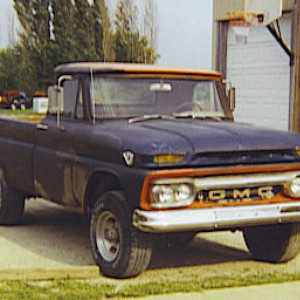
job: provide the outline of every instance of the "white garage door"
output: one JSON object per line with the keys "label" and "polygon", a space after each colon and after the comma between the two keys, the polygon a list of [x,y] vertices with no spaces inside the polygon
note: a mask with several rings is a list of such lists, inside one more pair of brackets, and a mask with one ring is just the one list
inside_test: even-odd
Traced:
{"label": "white garage door", "polygon": [[[230,24],[228,35],[228,54],[227,77],[237,87],[237,106],[234,114],[235,120],[273,128],[275,129],[288,130],[289,116],[289,96],[290,78],[289,57],[266,28],[262,27],[251,27],[247,45],[236,43],[234,39],[234,31]],[[280,20],[281,29],[283,37],[288,46],[290,46],[291,36],[291,17],[288,15]]]}

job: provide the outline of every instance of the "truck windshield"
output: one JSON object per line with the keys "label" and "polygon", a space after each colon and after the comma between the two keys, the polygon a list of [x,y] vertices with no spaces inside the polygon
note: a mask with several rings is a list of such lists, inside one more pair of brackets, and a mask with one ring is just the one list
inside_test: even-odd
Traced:
{"label": "truck windshield", "polygon": [[96,118],[105,118],[122,117],[127,118],[141,116],[150,116],[154,115],[161,116],[188,117],[221,117],[225,116],[222,108],[215,81],[203,80],[175,79],[139,78],[117,77],[94,77],[91,84],[91,96]]}

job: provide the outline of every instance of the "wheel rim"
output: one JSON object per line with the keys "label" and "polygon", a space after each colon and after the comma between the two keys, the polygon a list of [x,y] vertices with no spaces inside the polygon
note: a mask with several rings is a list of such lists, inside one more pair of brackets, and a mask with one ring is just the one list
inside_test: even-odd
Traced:
{"label": "wheel rim", "polygon": [[116,217],[112,212],[108,211],[103,211],[98,217],[96,224],[96,242],[98,249],[99,253],[100,253],[104,260],[110,262],[116,259],[119,253],[120,247],[120,225]]}

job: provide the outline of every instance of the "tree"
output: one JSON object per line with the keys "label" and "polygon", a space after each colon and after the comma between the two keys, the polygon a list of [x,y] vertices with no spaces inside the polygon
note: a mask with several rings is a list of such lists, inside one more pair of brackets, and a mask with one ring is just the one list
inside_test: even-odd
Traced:
{"label": "tree", "polygon": [[103,61],[104,59],[104,49],[103,45],[104,37],[103,20],[102,11],[99,1],[95,0],[93,4],[94,8],[93,10],[94,22],[95,45],[96,61]]}
{"label": "tree", "polygon": [[[155,51],[155,31],[154,20],[155,8],[154,1],[152,7],[145,6],[148,8],[147,15],[145,12],[145,24],[147,20],[147,27],[149,29],[149,39],[144,34],[141,36],[137,25],[138,15],[138,11],[137,7],[132,0],[119,0],[117,7],[115,25],[116,25],[115,40],[116,61],[136,63],[153,63],[157,60],[157,55]],[[152,45],[149,46],[149,40],[151,41]],[[145,27],[144,30],[146,32]]]}
{"label": "tree", "polygon": [[92,5],[86,0],[68,0],[64,1],[58,0],[51,0],[52,27],[53,37],[53,46],[55,54],[54,59],[57,64],[64,62],[79,61],[101,61],[103,57],[102,42],[102,28],[101,21],[99,18],[99,12],[94,5]]}
{"label": "tree", "polygon": [[26,90],[33,93],[36,90],[46,85],[46,78],[48,77],[49,71],[48,67],[49,63],[48,57],[44,54],[47,52],[50,38],[49,26],[50,16],[48,7],[49,7],[49,0],[34,0],[30,1],[24,0],[14,0],[14,6],[23,29],[20,35],[21,52],[22,58],[20,71],[22,75],[22,84]]}
{"label": "tree", "polygon": [[116,18],[115,22],[116,28],[115,38],[116,46],[115,45],[116,53],[116,61],[122,61],[135,62],[136,60],[133,54],[135,45],[134,44],[134,38],[138,31],[136,26],[137,22],[137,14],[138,10],[136,5],[133,2],[133,0],[119,0],[117,5]]}
{"label": "tree", "polygon": [[105,2],[105,0],[95,0],[95,6],[99,14],[101,20],[102,26],[102,31],[103,33],[102,38],[103,60],[105,62],[114,61],[115,59],[114,46],[114,39],[112,30],[111,25],[108,8]]}
{"label": "tree", "polygon": [[20,69],[21,56],[18,48],[9,47],[9,48],[0,51],[0,90],[7,89],[12,89],[16,90],[21,89],[20,82],[21,82]]}
{"label": "tree", "polygon": [[153,63],[157,60],[157,55],[155,51],[156,47],[157,23],[156,25],[157,8],[156,4],[154,0],[145,0],[144,21],[144,35],[147,39],[149,42],[149,46],[148,48],[145,44],[144,51],[144,62],[147,63]]}
{"label": "tree", "polygon": [[50,55],[55,65],[65,62],[75,61],[76,56],[75,52],[74,29],[73,23],[74,17],[74,6],[72,0],[51,0],[50,4],[51,20],[50,40],[51,39],[50,45],[51,51]]}
{"label": "tree", "polygon": [[[115,31],[113,32],[110,20],[109,13],[105,0],[30,0],[14,0],[14,7],[22,27],[19,44],[14,47],[14,54],[18,63],[18,75],[21,79],[18,86],[32,95],[36,90],[46,90],[48,85],[53,82],[52,74],[54,66],[62,63],[76,61],[111,61],[145,63],[154,63],[157,56],[155,49],[154,18],[155,10],[147,6],[147,13],[145,13],[145,23],[148,27],[143,30],[148,34],[141,35],[138,26],[138,9],[133,0],[118,0],[115,18]],[[12,53],[5,53],[11,63]],[[6,78],[7,82],[13,80]]]}
{"label": "tree", "polygon": [[[95,39],[96,35],[95,32],[95,28],[101,30],[101,26],[99,26],[99,21],[96,25],[96,14],[93,14],[94,7],[90,5],[87,0],[75,0],[74,11],[74,20],[73,18],[74,26],[74,32],[75,54],[76,52],[75,60],[80,61],[96,61],[96,43]],[[101,56],[98,60],[102,60]]]}

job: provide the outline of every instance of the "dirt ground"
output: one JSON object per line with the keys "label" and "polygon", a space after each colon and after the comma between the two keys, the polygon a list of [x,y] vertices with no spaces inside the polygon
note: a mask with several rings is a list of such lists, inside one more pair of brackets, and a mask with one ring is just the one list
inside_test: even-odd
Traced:
{"label": "dirt ground", "polygon": [[[45,279],[54,277],[95,278],[111,281],[99,275],[98,269],[94,263],[89,246],[89,217],[65,210],[61,207],[40,199],[27,201],[23,224],[16,226],[0,227],[0,279],[35,278]],[[250,274],[278,272],[291,273],[300,271],[300,255],[291,262],[277,265],[253,261],[247,251],[240,232],[233,233],[229,232],[219,232],[214,233],[199,233],[192,243],[186,247],[177,249],[167,248],[162,248],[157,244],[154,250],[154,254],[148,270],[135,279],[131,279],[131,283],[162,278],[169,276],[175,280],[184,279],[186,275],[196,274],[205,277],[218,276],[229,276],[233,274]]]}

